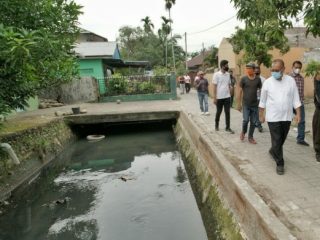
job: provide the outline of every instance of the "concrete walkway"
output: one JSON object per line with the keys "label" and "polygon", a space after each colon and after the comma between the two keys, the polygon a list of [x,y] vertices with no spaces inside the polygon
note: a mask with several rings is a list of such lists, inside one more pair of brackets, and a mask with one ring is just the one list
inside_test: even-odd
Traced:
{"label": "concrete walkway", "polygon": [[[220,131],[216,132],[214,129],[214,116],[216,109],[210,98],[209,108],[210,116],[201,116],[197,96],[195,90],[188,94],[180,95],[180,100],[172,101],[128,102],[119,104],[113,103],[91,104],[80,104],[80,108],[86,108],[89,114],[98,114],[131,112],[162,111],[171,110],[184,111],[190,115],[195,123],[202,129],[208,132],[208,136],[217,144],[223,153],[234,167],[238,170],[239,174],[246,180],[280,220],[290,231],[298,239],[319,239],[320,233],[320,164],[315,159],[314,152],[312,146],[308,147],[297,145],[295,140],[296,132],[291,130],[284,146],[285,174],[281,176],[276,174],[276,165],[268,153],[270,146],[270,135],[268,130],[267,123],[263,125],[265,131],[261,134],[256,130],[254,136],[258,144],[255,145],[249,144],[246,138],[244,142],[240,142],[239,135],[241,130],[242,118],[242,114],[234,109],[231,110],[231,127],[235,132],[235,134],[231,134],[224,131],[225,124],[224,119],[224,113],[222,113],[220,121]],[[25,113],[21,113],[14,117],[15,121],[23,121],[26,119],[34,119],[38,118],[50,120],[54,118],[54,112],[58,110],[63,111],[71,110],[71,105],[54,109],[48,109]],[[307,130],[311,130],[310,128],[311,116],[307,113]],[[307,135],[307,141],[311,144],[311,135]]]}
{"label": "concrete walkway", "polygon": [[[210,137],[220,144],[221,149],[235,168],[252,187],[290,231],[295,236],[299,239],[320,239],[320,163],[315,160],[315,155],[312,146],[308,147],[297,145],[295,138],[297,133],[291,129],[284,147],[285,174],[281,176],[276,174],[276,164],[268,153],[271,144],[270,135],[266,122],[264,125],[264,132],[262,133],[255,131],[254,136],[258,144],[254,145],[249,143],[246,138],[244,142],[240,141],[239,136],[241,131],[242,119],[242,114],[234,109],[231,110],[231,127],[235,132],[235,134],[231,134],[224,131],[225,126],[224,113],[222,113],[220,121],[220,131],[216,132],[214,129],[214,116],[216,109],[211,100],[209,106],[210,116],[201,116],[195,91],[193,93],[181,96],[181,104],[186,111],[193,115],[193,119],[204,129],[210,133]],[[307,131],[310,126],[311,118],[310,113],[307,116]],[[311,144],[311,135],[307,134],[307,141]]]}

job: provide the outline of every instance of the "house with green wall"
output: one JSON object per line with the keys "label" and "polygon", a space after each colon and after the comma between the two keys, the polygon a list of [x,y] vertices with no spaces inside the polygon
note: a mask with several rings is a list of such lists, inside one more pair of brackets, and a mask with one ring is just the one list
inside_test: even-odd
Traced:
{"label": "house with green wall", "polygon": [[104,94],[106,91],[105,87],[104,78],[108,76],[108,69],[111,70],[112,63],[121,62],[120,53],[118,46],[116,42],[109,42],[103,41],[105,42],[83,42],[77,43],[76,48],[75,46],[75,51],[78,57],[79,68],[79,72],[81,77],[85,77],[90,76],[96,78],[99,86],[100,94]]}
{"label": "house with green wall", "polygon": [[78,58],[79,71],[80,77],[94,77],[97,81],[99,88],[100,94],[102,95],[106,93],[105,78],[110,76],[113,72],[114,68],[140,68],[145,69],[150,65],[148,61],[122,61],[120,53],[117,43],[113,41],[108,41],[108,39],[90,31],[84,29],[80,29],[80,33],[77,40],[77,43],[74,49]]}

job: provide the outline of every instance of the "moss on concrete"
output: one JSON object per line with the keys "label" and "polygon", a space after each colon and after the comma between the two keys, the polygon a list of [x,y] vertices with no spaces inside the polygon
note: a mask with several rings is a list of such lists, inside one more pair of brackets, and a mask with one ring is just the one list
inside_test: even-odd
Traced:
{"label": "moss on concrete", "polygon": [[62,119],[57,119],[42,125],[8,134],[4,134],[0,135],[0,142],[9,143],[12,147],[15,152],[21,163],[20,165],[16,166],[12,164],[10,159],[7,153],[2,150],[0,152],[0,182],[5,182],[6,178],[10,175],[14,174],[16,170],[21,169],[30,159],[35,160],[39,162],[38,166],[39,165],[44,164],[50,160],[48,156],[55,156],[63,150],[65,144],[75,138],[69,127],[65,123]]}
{"label": "moss on concrete", "polygon": [[0,123],[0,136],[5,135],[23,131],[32,128],[39,127],[52,121],[57,117],[51,116],[40,116],[42,117],[36,116],[22,116],[15,118],[8,118],[4,121]]}
{"label": "moss on concrete", "polygon": [[192,188],[202,216],[209,240],[217,239],[236,240],[241,240],[243,239],[240,233],[239,228],[235,222],[229,210],[224,205],[219,196],[217,188],[212,180],[212,177],[201,160],[200,161],[195,150],[193,149],[185,135],[179,123],[176,126],[175,131],[177,138],[179,147],[182,154],[184,162]]}

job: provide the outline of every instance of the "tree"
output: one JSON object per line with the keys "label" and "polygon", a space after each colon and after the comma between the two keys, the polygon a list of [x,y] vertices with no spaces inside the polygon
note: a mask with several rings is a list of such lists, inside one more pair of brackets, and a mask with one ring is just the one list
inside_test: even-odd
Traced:
{"label": "tree", "polygon": [[178,34],[174,34],[170,40],[168,41],[173,45],[175,45],[174,52],[176,63],[177,66],[178,62],[183,62],[183,65],[185,69],[185,53],[182,47],[178,45],[178,40],[183,38],[182,37],[182,36]]}
{"label": "tree", "polygon": [[270,50],[274,48],[274,47],[278,49],[283,53],[289,52],[289,47],[286,36],[285,36],[283,31],[279,30],[274,30],[274,27],[270,26],[259,27],[259,26],[251,26],[244,29],[237,28],[237,32],[231,36],[230,42],[233,46],[233,49],[235,53],[239,54],[242,49],[244,52],[244,62],[251,62],[256,61],[258,65],[263,64],[268,67],[271,65],[271,61],[272,57],[268,52]]}
{"label": "tree", "polygon": [[213,67],[218,67],[218,56],[217,58],[218,52],[218,48],[213,45],[213,46],[210,47],[210,53],[209,55],[205,57],[204,62],[205,65]]}
{"label": "tree", "polygon": [[40,1],[24,0],[22,4],[20,0],[2,0],[0,7],[0,98],[0,113],[6,113],[15,108],[23,108],[29,98],[36,95],[39,90],[46,87],[55,86],[70,80],[75,76],[77,71],[75,59],[73,52],[73,46],[78,34],[77,20],[81,7],[71,0],[38,0]]}
{"label": "tree", "polygon": [[150,18],[148,17],[150,16],[146,16],[146,17],[141,19],[141,20],[144,24],[144,30],[147,34],[148,33],[152,32],[153,27],[154,29],[154,24],[152,23]]}
{"label": "tree", "polygon": [[[267,52],[275,47],[279,49],[283,53],[287,52],[290,49],[283,31],[287,28],[285,24],[280,24],[277,20],[277,16],[274,12],[274,8],[270,6],[264,0],[250,1],[251,5],[250,7],[246,5],[245,8],[240,8],[237,15],[239,19],[244,20],[246,25],[245,29],[237,28],[236,32],[232,37],[230,41],[233,46],[234,52],[239,53],[242,49],[244,52],[244,62],[257,61],[258,65],[263,64],[268,67],[271,65],[271,60],[272,56]],[[238,0],[233,0],[235,4],[235,7],[239,7],[239,4],[244,4]],[[245,20],[244,18],[244,14],[250,14]]]}
{"label": "tree", "polygon": [[309,76],[314,77],[318,74],[320,74],[320,62],[318,61],[313,60],[309,62],[305,70],[306,76]]}
{"label": "tree", "polygon": [[141,37],[143,34],[142,29],[138,27],[139,28],[134,28],[129,26],[125,26],[119,29],[119,38],[117,39],[119,42],[120,50],[124,59],[134,59],[130,56],[133,56],[135,52],[135,48],[137,40],[141,34]]}
{"label": "tree", "polygon": [[192,52],[190,55],[191,58],[193,58],[199,55],[201,53],[198,51],[194,51],[196,52]]}
{"label": "tree", "polygon": [[159,46],[162,50],[163,61],[162,65],[166,67],[167,70],[167,64],[168,66],[167,61],[167,34],[163,31],[164,30],[160,28],[159,30],[158,28],[157,34],[158,32]]}
{"label": "tree", "polygon": [[161,16],[162,22],[163,20],[161,27],[162,25],[161,30],[168,36],[171,32],[171,27],[170,23],[172,23],[172,20],[167,18],[163,16]]}
{"label": "tree", "polygon": [[[320,1],[318,0],[315,0],[311,1],[305,1],[303,2],[307,2],[305,6],[301,11],[304,15],[304,24],[306,25],[307,29],[307,34],[312,33],[313,36],[315,37],[320,36],[320,27],[319,29],[320,21]],[[296,0],[297,4],[298,3],[300,2]]]}
{"label": "tree", "polygon": [[119,36],[117,40],[119,41],[120,51],[123,59],[136,60],[143,61],[141,60],[146,60],[150,62],[151,66],[159,65],[163,65],[163,50],[160,44],[159,38],[152,32],[146,35],[144,31],[139,27],[135,27],[125,26],[119,29]]}
{"label": "tree", "polygon": [[[168,10],[170,22],[171,36],[171,40],[172,38],[172,28],[171,23],[172,25],[171,13],[171,9],[173,5],[174,5],[176,1],[174,0],[165,0],[165,9]],[[174,46],[172,43],[172,51],[173,67],[175,71],[175,59],[174,50]]]}
{"label": "tree", "polygon": [[166,69],[168,66],[168,36],[171,32],[171,27],[170,22],[171,24],[171,19],[167,19],[166,17],[162,16],[161,15],[162,22],[163,20],[161,29],[158,30],[158,34],[160,38],[160,40],[165,40],[163,41],[165,48],[165,63]]}
{"label": "tree", "polygon": [[262,19],[271,15],[275,16],[275,19],[278,23],[279,28],[285,29],[293,27],[292,20],[301,18],[298,16],[303,16],[304,22],[307,29],[307,34],[312,33],[314,37],[320,36],[320,31],[319,27],[320,21],[320,0],[293,0],[289,1],[285,0],[231,0],[234,4],[238,11],[237,15],[238,19],[243,20],[248,24],[254,24],[258,19]]}
{"label": "tree", "polygon": [[[166,66],[165,58],[166,54],[166,42],[177,44],[177,40],[182,37],[179,35],[173,35],[172,39],[168,40],[167,41],[167,37],[170,32],[170,27],[167,22],[163,22],[162,27],[156,32],[159,34],[155,35],[152,31],[148,35],[139,27],[135,27],[125,26],[119,29],[119,38],[117,39],[119,43],[121,54],[123,59],[138,60],[146,60],[150,62],[151,67],[160,66]],[[178,61],[184,61],[184,53],[183,49],[179,45],[175,49],[175,53]]]}
{"label": "tree", "polygon": [[307,34],[311,33],[315,36],[319,36],[320,32],[318,27],[320,23],[320,7],[319,0],[307,1],[295,0],[291,1],[275,0],[231,0],[236,8],[238,9],[237,18],[245,22],[245,29],[237,28],[236,32],[232,37],[230,41],[233,46],[235,52],[238,53],[242,50],[244,50],[245,56],[244,55],[245,61],[256,61],[259,65],[262,63],[267,66],[270,66],[271,62],[271,57],[267,52],[275,47],[283,53],[287,52],[289,49],[288,41],[284,34],[285,30],[293,26],[292,20],[302,14],[304,15],[304,19],[307,29]]}

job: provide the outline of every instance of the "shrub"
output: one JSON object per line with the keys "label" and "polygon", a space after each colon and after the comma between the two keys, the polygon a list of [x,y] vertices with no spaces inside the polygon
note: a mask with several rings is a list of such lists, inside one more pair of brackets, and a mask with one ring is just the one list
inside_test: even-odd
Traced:
{"label": "shrub", "polygon": [[108,83],[110,93],[115,94],[125,94],[127,89],[128,83],[128,82],[125,78],[115,76],[117,77],[114,77],[109,80],[109,85]]}
{"label": "shrub", "polygon": [[313,60],[309,62],[305,70],[306,76],[309,76],[313,77],[317,75],[319,72],[320,74],[320,62]]}
{"label": "shrub", "polygon": [[138,86],[139,92],[144,93],[154,93],[156,89],[155,85],[150,82],[142,82],[141,84],[140,82]]}

